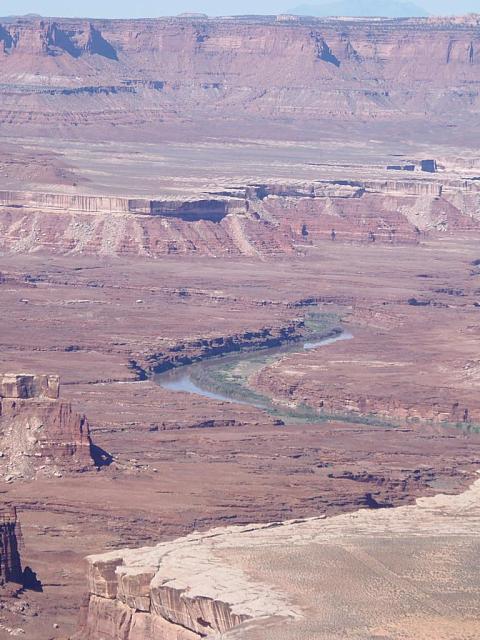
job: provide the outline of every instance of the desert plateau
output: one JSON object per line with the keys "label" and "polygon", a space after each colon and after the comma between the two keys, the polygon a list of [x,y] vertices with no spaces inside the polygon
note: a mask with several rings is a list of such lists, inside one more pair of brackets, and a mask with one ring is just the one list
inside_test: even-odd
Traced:
{"label": "desert plateau", "polygon": [[45,18],[35,15],[0,17],[0,639],[77,640],[478,640],[480,631],[480,175],[480,15],[414,18],[315,18],[290,15],[215,17],[192,14],[152,19]]}

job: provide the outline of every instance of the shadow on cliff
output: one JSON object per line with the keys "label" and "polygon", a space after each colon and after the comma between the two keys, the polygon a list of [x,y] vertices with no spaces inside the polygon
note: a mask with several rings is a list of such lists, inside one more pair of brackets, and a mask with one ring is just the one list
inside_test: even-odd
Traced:
{"label": "shadow on cliff", "polygon": [[108,452],[104,450],[100,447],[92,443],[90,446],[90,453],[96,467],[99,468],[103,467],[108,466],[112,463],[113,457]]}
{"label": "shadow on cliff", "polygon": [[371,493],[366,493],[364,502],[365,506],[371,509],[377,509],[390,508],[394,506],[391,502],[378,502]]}
{"label": "shadow on cliff", "polygon": [[38,578],[36,573],[28,566],[26,566],[23,571],[22,576],[22,585],[24,590],[27,590],[39,592],[43,592],[43,586],[41,582]]}
{"label": "shadow on cliff", "polygon": [[101,32],[92,25],[90,25],[90,36],[86,48],[90,53],[99,55],[114,61],[118,61],[118,57],[117,52],[113,46],[104,38]]}

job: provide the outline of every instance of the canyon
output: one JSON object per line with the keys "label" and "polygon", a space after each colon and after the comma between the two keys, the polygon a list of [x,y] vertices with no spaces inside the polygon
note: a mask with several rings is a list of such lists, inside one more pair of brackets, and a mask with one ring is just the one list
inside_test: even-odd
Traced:
{"label": "canyon", "polygon": [[[480,467],[479,340],[480,277],[479,16],[449,18],[375,19],[322,19],[282,16],[215,18],[191,16],[150,20],[102,20],[26,17],[0,18],[0,408],[0,545],[0,638],[20,636],[42,640],[194,640],[202,637],[263,638],[430,640],[432,628],[441,640],[478,638],[478,471]],[[163,376],[189,374],[205,395],[162,385]],[[39,580],[22,588],[21,567],[27,567]]]}
{"label": "canyon", "polygon": [[[1,357],[2,370],[37,371],[49,367],[61,376],[63,402],[71,403],[73,411],[87,415],[94,443],[112,456],[110,464],[77,472],[36,476],[34,492],[29,478],[3,485],[3,499],[18,508],[24,539],[23,562],[34,569],[44,586],[43,593],[27,592],[19,598],[26,611],[7,615],[4,624],[49,639],[53,623],[60,625],[56,637],[75,635],[86,586],[84,556],[131,547],[152,546],[220,526],[275,522],[324,515],[330,517],[360,509],[407,505],[421,496],[462,492],[474,481],[480,454],[480,436],[475,431],[478,410],[476,357],[478,296],[477,240],[457,233],[412,244],[325,242],[302,257],[287,256],[282,261],[169,256],[152,261],[116,257],[104,263],[97,255],[53,256],[14,253],[2,256],[1,304],[3,321]],[[183,362],[215,362],[214,354],[261,354],[272,339],[296,345],[313,309],[349,330],[354,337],[300,355],[280,354],[277,381],[301,380],[285,399],[278,384],[269,383],[265,392],[279,404],[277,416],[248,405],[229,403],[164,389],[150,378],[151,369],[181,367]],[[104,618],[111,618],[110,607],[101,601],[90,609],[90,627],[105,635]],[[290,406],[308,403],[318,414],[301,423],[289,420]],[[317,399],[327,396],[335,399],[340,410],[335,417],[321,411]],[[350,418],[348,407],[364,392],[369,404]],[[458,404],[458,416],[433,415],[445,403]],[[391,405],[394,398],[410,407],[409,417]],[[377,421],[372,421],[372,404],[377,406]],[[270,377],[271,363],[259,373]]]}

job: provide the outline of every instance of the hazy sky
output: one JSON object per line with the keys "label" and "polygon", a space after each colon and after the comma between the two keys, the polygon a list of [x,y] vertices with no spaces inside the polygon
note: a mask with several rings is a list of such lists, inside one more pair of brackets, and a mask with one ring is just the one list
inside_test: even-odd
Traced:
{"label": "hazy sky", "polygon": [[[225,15],[253,13],[260,13],[273,14],[285,11],[301,4],[322,4],[322,0],[184,0],[23,0],[0,0],[0,15],[20,15],[28,13],[36,13],[48,16],[127,17],[145,17],[167,15],[174,15],[185,11],[203,12],[212,15]],[[412,0],[417,4],[421,6],[431,13],[461,13],[477,11],[480,13],[480,0]]]}

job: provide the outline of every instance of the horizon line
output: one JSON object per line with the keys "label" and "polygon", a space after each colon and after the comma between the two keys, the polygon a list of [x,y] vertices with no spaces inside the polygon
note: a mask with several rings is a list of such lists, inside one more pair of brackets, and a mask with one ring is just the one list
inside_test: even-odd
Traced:
{"label": "horizon line", "polygon": [[155,20],[165,18],[188,19],[200,18],[205,19],[212,19],[225,18],[229,19],[240,18],[276,18],[283,17],[292,19],[292,21],[306,19],[313,19],[317,20],[330,19],[339,19],[343,20],[347,19],[364,20],[372,19],[381,20],[407,20],[411,19],[420,20],[426,20],[432,18],[439,18],[480,17],[480,12],[453,13],[451,14],[430,13],[425,16],[404,16],[398,17],[377,15],[359,16],[341,15],[319,16],[285,13],[263,13],[254,14],[250,13],[242,14],[218,14],[212,15],[199,12],[188,12],[177,14],[163,14],[155,16],[118,17],[78,15],[74,16],[56,15],[45,15],[36,13],[0,15],[0,19],[36,18],[39,19],[52,19],[54,18],[65,19],[115,20],[119,21],[142,20]]}

